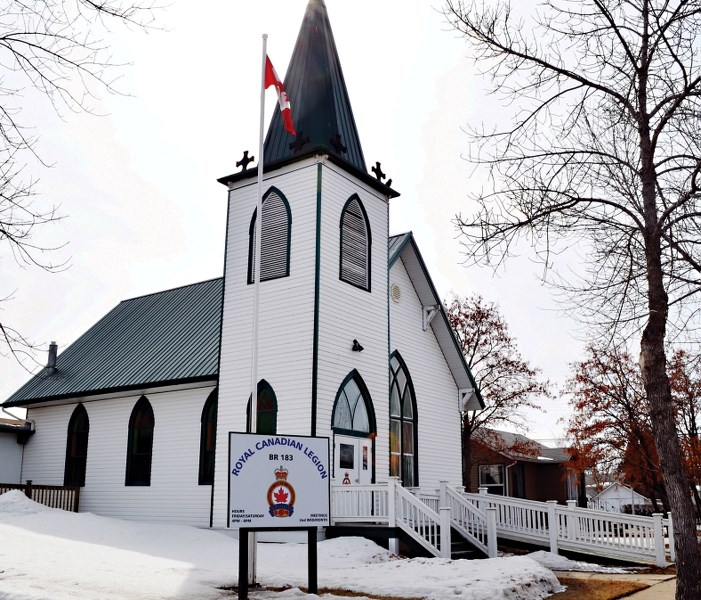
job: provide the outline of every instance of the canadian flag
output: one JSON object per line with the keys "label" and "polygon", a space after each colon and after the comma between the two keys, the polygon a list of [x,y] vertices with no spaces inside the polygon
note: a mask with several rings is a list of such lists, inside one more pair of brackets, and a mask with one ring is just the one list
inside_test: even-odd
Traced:
{"label": "canadian flag", "polygon": [[266,54],[265,79],[264,84],[266,89],[271,86],[275,86],[278,97],[279,104],[285,128],[291,135],[297,135],[293,125],[290,101],[283,84],[276,72],[268,56]]}

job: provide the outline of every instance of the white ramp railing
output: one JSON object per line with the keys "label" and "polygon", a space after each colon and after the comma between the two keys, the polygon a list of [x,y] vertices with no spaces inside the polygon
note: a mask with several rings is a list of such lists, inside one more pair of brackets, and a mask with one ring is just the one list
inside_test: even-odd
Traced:
{"label": "white ramp railing", "polygon": [[[674,561],[674,553],[671,521],[658,514],[649,517],[577,508],[571,500],[566,507],[555,502],[537,502],[485,494],[464,494],[465,498],[483,510],[490,508],[496,509],[496,524],[499,537],[543,545],[550,548],[551,552],[557,553],[559,549],[640,562],[652,563],[664,568],[668,555],[670,561]],[[669,551],[665,544],[669,537]]]}

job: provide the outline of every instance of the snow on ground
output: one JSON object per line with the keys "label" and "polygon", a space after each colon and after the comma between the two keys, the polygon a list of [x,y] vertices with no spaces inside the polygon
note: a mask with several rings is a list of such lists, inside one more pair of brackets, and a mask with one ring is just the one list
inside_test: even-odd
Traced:
{"label": "snow on ground", "polygon": [[[0,600],[212,600],[237,597],[219,588],[236,585],[237,580],[237,541],[226,532],[181,526],[127,521],[47,508],[29,500],[18,490],[0,495]],[[364,538],[345,538],[319,542],[319,587],[345,589],[367,594],[433,599],[486,600],[533,600],[543,598],[561,588],[550,569],[527,557],[514,557],[469,561],[454,561],[442,559],[400,559]],[[264,586],[293,588],[283,592],[255,591],[250,596],[259,600],[286,600],[319,597],[302,593],[298,588],[307,584],[307,547],[303,544],[258,544],[258,580]],[[334,598],[326,593],[321,598]]]}
{"label": "snow on ground", "polygon": [[639,570],[636,566],[627,568],[603,566],[581,561],[571,560],[559,555],[545,551],[538,551],[528,554],[528,557],[536,561],[543,566],[554,571],[567,571],[592,572],[618,574],[630,573]]}

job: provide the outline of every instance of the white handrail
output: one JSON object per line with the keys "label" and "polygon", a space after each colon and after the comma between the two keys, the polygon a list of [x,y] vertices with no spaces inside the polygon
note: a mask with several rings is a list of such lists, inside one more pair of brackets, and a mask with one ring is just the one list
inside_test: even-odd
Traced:
{"label": "white handrail", "polygon": [[400,485],[395,485],[396,515],[397,525],[410,536],[430,552],[436,556],[444,558],[450,558],[451,550],[450,527],[450,515],[444,511],[440,515]]}
{"label": "white handrail", "polygon": [[440,503],[451,508],[451,523],[465,538],[490,558],[497,557],[496,511],[489,509],[490,513],[481,510],[465,498],[463,494],[452,488],[446,482],[442,480],[440,491]]}
{"label": "white handrail", "polygon": [[616,558],[631,559],[643,562],[652,562],[661,567],[665,566],[667,554],[663,529],[668,522],[663,520],[661,515],[649,517],[559,505],[555,502],[537,502],[480,493],[476,494],[465,494],[466,498],[484,510],[488,507],[496,508],[497,531],[501,537],[546,545],[555,553],[560,549],[577,551]]}

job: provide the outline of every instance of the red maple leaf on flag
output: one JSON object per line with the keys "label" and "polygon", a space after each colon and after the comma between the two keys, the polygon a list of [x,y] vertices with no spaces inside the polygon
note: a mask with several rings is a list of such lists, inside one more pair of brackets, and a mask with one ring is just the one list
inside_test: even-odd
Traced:
{"label": "red maple leaf on flag", "polygon": [[289,494],[285,491],[283,487],[281,487],[273,494],[275,499],[277,503],[283,503],[287,501]]}

